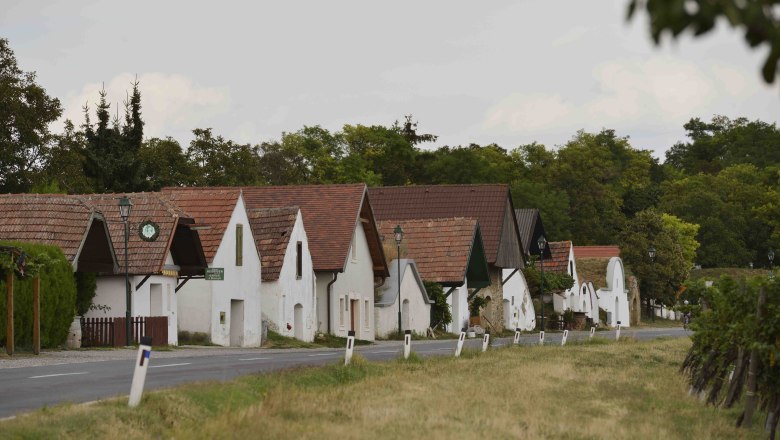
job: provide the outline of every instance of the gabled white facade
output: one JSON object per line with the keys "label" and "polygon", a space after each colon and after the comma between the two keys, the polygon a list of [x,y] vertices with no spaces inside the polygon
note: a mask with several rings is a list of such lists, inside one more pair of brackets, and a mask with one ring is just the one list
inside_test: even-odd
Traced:
{"label": "gabled white facade", "polygon": [[577,273],[576,262],[574,256],[573,246],[570,246],[567,268],[567,272],[574,280],[572,287],[561,293],[553,295],[554,308],[555,312],[561,314],[567,310],[572,310],[576,312],[587,312],[587,310],[583,309],[583,298]]}
{"label": "gabled white facade", "polygon": [[447,297],[447,303],[450,307],[452,319],[451,323],[446,325],[446,331],[450,333],[458,333],[463,329],[469,327],[469,322],[470,314],[468,300],[469,294],[467,284],[467,280],[464,276],[464,281],[463,285],[454,288],[448,287],[444,287],[445,294],[452,289],[451,293]]}
{"label": "gabled white facade", "polygon": [[[177,298],[175,291],[178,281],[175,276],[159,275],[153,275],[149,277],[138,275],[131,275],[129,279],[131,296],[131,317],[154,317],[163,316],[168,318],[168,345],[178,345],[177,304]],[[114,317],[125,317],[126,308],[125,279],[124,275],[97,276],[96,285],[96,294],[92,303],[99,308],[88,311],[85,316],[91,318]],[[172,257],[168,252],[165,266],[175,269]]]}
{"label": "gabled white facade", "polygon": [[[300,210],[298,210],[285,253],[283,264],[277,281],[264,281],[262,285],[261,304],[263,317],[268,320],[272,329],[282,335],[295,338],[309,342],[313,341],[317,329],[316,302],[316,278],[313,268],[308,239],[304,227]],[[299,275],[297,262],[300,245],[301,272]]]}
{"label": "gabled white facade", "polygon": [[597,294],[592,282],[583,282],[580,288],[583,304],[586,308],[586,317],[593,319],[594,324],[600,324],[599,311],[599,302]]}
{"label": "gabled white facade", "polygon": [[529,331],[534,329],[536,325],[535,312],[530,292],[522,270],[507,269],[503,269],[502,278],[505,282],[503,286],[504,315],[504,324],[506,329],[514,330],[518,328]]}
{"label": "gabled white facade", "polygon": [[610,326],[616,326],[620,322],[621,327],[630,327],[629,311],[623,263],[619,257],[611,257],[608,264],[606,278],[607,288],[598,289],[596,293],[599,299],[599,307],[607,312],[607,319],[605,323]]}
{"label": "gabled white facade", "polygon": [[402,331],[409,330],[420,335],[425,335],[427,329],[430,325],[431,303],[413,260],[401,259],[401,284],[400,288],[401,304],[399,309],[397,276],[398,266],[398,260],[393,260],[389,266],[390,276],[378,291],[381,295],[380,301],[376,302],[374,310],[375,314],[376,335],[381,338],[398,331],[398,313],[401,312],[401,323]]}
{"label": "gabled white facade", "polygon": [[342,272],[328,272],[324,271],[316,273],[317,308],[318,331],[328,334],[330,318],[330,333],[337,336],[347,337],[349,330],[354,330],[357,339],[368,340],[375,340],[374,309],[374,265],[369,248],[363,223],[359,220],[356,225],[345,265]]}
{"label": "gabled white facade", "polygon": [[[210,268],[224,268],[224,281],[209,281],[202,279],[194,279],[187,282],[178,292],[179,331],[200,332],[208,334],[212,343],[224,346],[254,347],[261,345],[261,261],[254,242],[242,194],[240,195],[213,260],[209,264]],[[239,229],[241,238],[242,261],[238,265],[237,250]]]}

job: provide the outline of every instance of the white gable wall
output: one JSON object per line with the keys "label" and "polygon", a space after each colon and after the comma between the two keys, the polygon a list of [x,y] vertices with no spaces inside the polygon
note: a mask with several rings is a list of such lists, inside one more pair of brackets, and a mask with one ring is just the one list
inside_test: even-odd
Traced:
{"label": "white gable wall", "polygon": [[328,329],[328,317],[327,310],[330,309],[331,323],[331,334],[346,337],[348,331],[352,329],[352,319],[354,315],[356,338],[366,340],[374,340],[375,336],[374,325],[374,278],[373,263],[362,222],[358,222],[347,257],[347,261],[343,272],[337,274],[337,279],[331,288],[331,300],[328,304],[328,285],[333,279],[332,272],[317,273],[317,277],[318,327],[324,334]]}
{"label": "white gable wall", "polygon": [[[299,210],[286,250],[283,264],[278,281],[263,282],[262,293],[262,307],[263,313],[281,335],[295,338],[296,332],[295,305],[301,306],[303,340],[309,342],[314,340],[314,335],[317,328],[315,278],[306,234],[303,224],[302,217]],[[302,242],[302,276],[298,278],[296,272],[297,242]],[[291,328],[287,328],[288,323]]]}
{"label": "white gable wall", "polygon": [[[252,235],[242,195],[240,196],[234,209],[219,247],[209,267],[224,268],[224,281],[190,280],[179,292],[179,301],[182,306],[179,311],[180,329],[190,331],[207,331],[213,344],[227,346],[231,345],[247,347],[259,346],[261,342],[261,305],[260,296],[261,274],[261,262]],[[238,223],[242,225],[243,265],[236,266],[236,227]],[[231,337],[231,320],[235,320],[234,325],[240,324]],[[224,322],[220,319],[224,312]]]}
{"label": "white gable wall", "polygon": [[504,324],[506,329],[513,330],[517,328],[524,330],[532,330],[536,327],[535,313],[529,289],[525,278],[521,269],[513,274],[514,269],[503,269],[502,274],[502,279],[506,279],[512,274],[503,286],[504,311],[505,315]]}
{"label": "white gable wall", "polygon": [[612,257],[608,263],[607,272],[607,288],[600,289],[596,292],[599,298],[599,307],[603,309],[607,312],[607,319],[606,324],[615,327],[620,320],[621,327],[630,327],[629,311],[627,295],[625,288],[625,278],[622,260],[618,257]]}
{"label": "white gable wall", "polygon": [[[468,291],[466,279],[464,277],[464,285],[454,288],[447,298],[447,303],[450,307],[452,318],[452,322],[446,326],[446,330],[451,333],[460,333],[461,329],[469,327],[469,320],[470,314],[468,306]],[[444,287],[445,295],[451,288],[449,287]]]}
{"label": "white gable wall", "polygon": [[[413,267],[407,263],[402,270],[401,296],[402,330],[410,330],[415,334],[425,335],[427,329],[430,325],[430,316],[431,306],[426,300],[424,294],[416,280]],[[398,331],[398,319],[399,305],[396,301],[389,305],[374,307],[376,335],[380,337],[385,337],[389,334]]]}

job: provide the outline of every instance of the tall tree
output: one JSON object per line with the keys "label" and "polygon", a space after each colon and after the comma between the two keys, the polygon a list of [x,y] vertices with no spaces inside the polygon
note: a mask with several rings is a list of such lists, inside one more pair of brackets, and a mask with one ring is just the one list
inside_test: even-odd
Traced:
{"label": "tall tree", "polygon": [[196,184],[206,186],[225,186],[252,185],[262,183],[258,153],[260,147],[247,144],[238,144],[221,136],[213,136],[211,128],[193,130],[194,137],[187,152],[187,157],[193,169]]}
{"label": "tall tree", "polygon": [[184,186],[193,184],[195,180],[193,168],[186,155],[178,142],[169,136],[163,139],[152,138],[143,143],[138,154],[139,163],[145,174],[143,181],[143,189],[147,191],[157,191],[166,186]]}
{"label": "tall tree", "polygon": [[62,110],[58,99],[50,97],[42,87],[37,84],[35,72],[24,72],[18,66],[17,61],[7,39],[0,38],[0,192],[27,192],[34,184],[38,174],[45,164],[46,155],[54,138],[49,129],[49,124],[60,117]]}
{"label": "tall tree", "polygon": [[104,89],[99,92],[100,99],[96,108],[97,123],[94,127],[90,122],[88,105],[84,107],[85,121],[82,127],[87,141],[85,165],[84,169],[86,176],[94,181],[96,191],[128,192],[144,189],[143,172],[138,156],[143,139],[143,122],[141,118],[141,96],[138,82],[135,81],[130,99],[125,104],[124,124],[122,126],[117,115],[111,124],[110,110],[112,105],[107,101],[107,94]]}

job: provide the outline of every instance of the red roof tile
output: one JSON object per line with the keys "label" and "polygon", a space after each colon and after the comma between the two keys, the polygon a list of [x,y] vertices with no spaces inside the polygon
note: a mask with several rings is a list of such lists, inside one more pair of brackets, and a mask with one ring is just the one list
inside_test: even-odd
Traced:
{"label": "red roof tile", "polygon": [[[388,272],[374,220],[374,216],[368,198],[365,184],[343,184],[339,185],[312,185],[241,187],[247,209],[280,208],[294,206],[299,206],[309,241],[309,247],[315,271],[343,271],[346,264],[354,230],[360,220],[366,228],[366,236],[373,261],[375,276],[387,276]],[[174,190],[167,187],[164,191]]]}
{"label": "red roof tile", "polygon": [[[377,220],[409,220],[414,219],[467,217],[477,219],[479,223],[488,264],[496,264],[507,204],[511,204],[508,185],[446,185],[379,187],[369,188],[369,195]],[[517,224],[507,225],[517,230]]]}
{"label": "red roof tile", "polygon": [[[560,242],[549,242],[548,245],[552,255],[552,259],[544,259],[544,269],[554,272],[568,273],[569,259],[570,252],[572,245],[572,241],[562,241]],[[539,268],[539,260],[535,263]]]}
{"label": "red roof tile", "polygon": [[240,188],[166,188],[162,193],[169,201],[195,219],[198,226],[208,226],[198,230],[201,242],[207,263],[212,263],[215,255],[222,241],[226,229],[241,193]]}
{"label": "red roof tile", "polygon": [[[64,195],[34,194],[1,194],[0,199],[0,240],[38,243],[56,246],[60,248],[68,260],[72,263],[87,235],[94,212],[93,208],[77,197]],[[102,218],[101,214],[97,214],[98,218]]]}
{"label": "red roof tile", "polygon": [[617,246],[574,246],[574,254],[577,259],[581,258],[614,257],[620,257],[620,248]]}
{"label": "red roof tile", "polygon": [[379,230],[385,241],[385,248],[392,247],[392,255],[387,255],[388,259],[396,258],[393,229],[400,224],[404,232],[401,257],[414,259],[423,280],[443,283],[458,283],[464,280],[478,222],[472,218],[438,218],[436,219],[402,220],[387,220],[378,222]]}
{"label": "red roof tile", "polygon": [[290,237],[292,233],[299,210],[298,206],[279,208],[253,209],[249,211],[249,222],[257,248],[261,256],[263,281],[274,281],[278,280],[283,264]]}
{"label": "red roof tile", "polygon": [[78,196],[87,203],[103,213],[108,222],[110,233],[121,271],[124,272],[124,223],[119,214],[118,199],[124,195],[128,197],[133,205],[129,220],[130,225],[136,226],[146,220],[154,221],[160,228],[159,236],[156,241],[152,242],[143,241],[135,230],[130,230],[128,247],[129,255],[129,273],[134,274],[147,274],[160,273],[164,265],[180,217],[188,217],[158,193],[130,193],[128,194],[97,194]]}

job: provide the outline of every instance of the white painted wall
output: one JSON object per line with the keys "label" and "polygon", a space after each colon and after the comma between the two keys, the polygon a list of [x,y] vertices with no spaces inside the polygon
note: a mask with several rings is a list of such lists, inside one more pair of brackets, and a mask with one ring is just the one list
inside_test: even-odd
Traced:
{"label": "white painted wall", "polygon": [[[261,262],[252,235],[242,195],[240,196],[232,214],[221,243],[209,267],[224,268],[224,281],[208,281],[201,279],[191,280],[178,292],[180,302],[183,306],[179,311],[179,328],[184,331],[204,331],[208,333],[212,343],[225,346],[230,345],[231,309],[237,310],[235,306],[231,308],[231,300],[243,301],[243,331],[234,340],[239,346],[252,347],[261,345]],[[236,265],[236,224],[243,224],[243,263],[240,267]],[[219,319],[222,312],[225,316],[224,323]]]}
{"label": "white painted wall", "polygon": [[[452,322],[446,326],[446,330],[451,333],[460,333],[461,329],[469,327],[469,320],[470,314],[468,306],[468,292],[467,283],[464,277],[464,284],[461,286],[454,289],[447,298],[447,303],[450,307],[452,318]],[[451,289],[448,286],[443,289],[445,293]]]}
{"label": "white painted wall", "polygon": [[[505,301],[504,305],[509,307],[509,311],[505,310],[505,315],[509,315],[509,320],[505,320],[505,328],[512,330],[519,328],[523,330],[533,330],[536,325],[535,313],[530,292],[525,278],[521,270],[517,270],[506,282],[503,286],[503,296]],[[515,269],[503,269],[502,279],[506,279]]]}
{"label": "white painted wall", "polygon": [[[302,306],[303,324],[303,340],[309,342],[313,341],[317,326],[315,280],[307,236],[304,228],[300,211],[298,211],[294,227],[291,233],[286,251],[282,268],[278,280],[263,282],[261,297],[263,316],[271,322],[273,330],[285,336],[295,337],[295,322],[294,309],[297,303]],[[298,278],[296,272],[296,247],[299,240],[302,244],[302,276]],[[292,327],[288,331],[287,324]]]}
{"label": "white painted wall", "polygon": [[331,333],[338,336],[346,337],[350,327],[350,318],[354,312],[356,323],[356,338],[366,340],[375,340],[374,321],[374,279],[373,264],[363,226],[358,221],[347,258],[344,271],[338,274],[338,278],[332,286],[331,301],[327,300],[327,284],[333,280],[332,272],[317,273],[316,279],[317,291],[317,316],[319,330],[325,334],[328,330],[328,307],[331,312]]}
{"label": "white painted wall", "polygon": [[[407,264],[402,269],[401,297],[403,301],[408,301],[408,307],[402,307],[402,324],[403,330],[409,330],[423,336],[430,325],[430,315],[431,305],[427,302],[423,292],[417,282],[411,265]],[[376,330],[376,336],[383,337],[398,330],[398,301],[386,306],[375,306],[374,310]],[[394,265],[391,269],[391,274],[398,270]]]}
{"label": "white painted wall", "polygon": [[627,293],[625,289],[625,279],[622,261],[619,257],[612,257],[608,263],[607,272],[607,288],[600,289],[596,292],[599,298],[599,307],[603,309],[607,312],[607,320],[606,324],[613,327],[617,325],[617,321],[621,321],[621,327],[630,327],[630,320]]}
{"label": "white painted wall", "polygon": [[570,248],[567,266],[567,271],[574,279],[574,284],[560,295],[554,295],[554,300],[553,300],[555,312],[560,314],[570,309],[576,312],[585,312],[582,306],[583,299],[581,292],[580,285],[577,273],[576,261],[574,258],[573,245]]}
{"label": "white painted wall", "polygon": [[[132,317],[143,316],[168,316],[168,345],[178,345],[177,302],[177,298],[174,292],[177,284],[177,278],[160,275],[153,275],[145,281],[143,285],[137,290],[135,288],[138,283],[142,282],[145,276],[130,276],[131,294],[131,313]],[[98,276],[96,294],[93,304],[108,306],[110,310],[90,310],[84,317],[125,317],[126,309],[126,295],[124,283],[124,275]],[[159,292],[159,297],[155,295],[157,310],[152,311],[152,290]]]}

